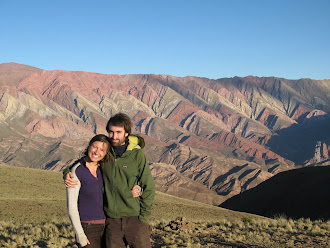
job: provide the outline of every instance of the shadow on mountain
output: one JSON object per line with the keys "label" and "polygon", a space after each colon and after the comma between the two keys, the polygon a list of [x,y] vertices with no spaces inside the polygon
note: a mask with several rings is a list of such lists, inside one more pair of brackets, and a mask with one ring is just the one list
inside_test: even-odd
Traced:
{"label": "shadow on mountain", "polygon": [[47,164],[46,165],[44,169],[50,169],[54,166],[57,164],[55,163],[57,163],[61,160],[55,160]]}
{"label": "shadow on mountain", "polygon": [[316,144],[320,141],[328,144],[329,146],[330,140],[330,115],[324,115],[322,116],[316,116],[309,119],[305,119],[298,124],[295,124],[287,128],[278,131],[269,141],[267,145],[272,151],[287,159],[292,161],[298,165],[302,165],[314,157]]}
{"label": "shadow on mountain", "polygon": [[[236,166],[231,169],[226,173],[222,175],[217,177],[214,181],[212,187],[213,187],[220,183],[225,181],[231,176],[234,174],[235,174],[242,170],[248,166],[248,164],[245,164],[241,166]],[[230,193],[228,192],[219,192],[221,191],[217,192],[220,195],[227,195]],[[248,172],[249,171],[245,171],[241,176]],[[232,184],[236,183],[234,182],[236,181],[232,181]]]}
{"label": "shadow on mountain", "polygon": [[219,206],[227,209],[255,214],[268,217],[272,217],[283,214],[288,217],[294,219],[303,218],[330,220],[330,189],[329,185],[330,181],[330,166],[317,166],[315,167],[308,167],[282,172],[263,182],[257,186],[238,195],[234,196],[224,202]]}

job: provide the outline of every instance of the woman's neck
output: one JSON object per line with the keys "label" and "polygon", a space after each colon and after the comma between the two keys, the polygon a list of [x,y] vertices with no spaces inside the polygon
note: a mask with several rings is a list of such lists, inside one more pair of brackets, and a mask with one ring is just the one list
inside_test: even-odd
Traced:
{"label": "woman's neck", "polygon": [[86,166],[91,167],[97,167],[98,166],[98,162],[90,162],[86,161]]}
{"label": "woman's neck", "polygon": [[94,162],[92,161],[87,157],[85,158],[86,166],[89,167],[97,167],[98,166],[98,162]]}
{"label": "woman's neck", "polygon": [[98,178],[97,176],[98,162],[92,162],[88,160],[88,157],[86,160],[86,166],[89,170],[92,175],[96,178]]}

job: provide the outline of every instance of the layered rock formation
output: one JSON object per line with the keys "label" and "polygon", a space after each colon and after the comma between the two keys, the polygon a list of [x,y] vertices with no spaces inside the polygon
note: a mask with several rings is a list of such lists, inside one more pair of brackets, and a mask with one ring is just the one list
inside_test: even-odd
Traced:
{"label": "layered rock formation", "polygon": [[106,134],[105,125],[110,116],[120,111],[128,114],[134,121],[135,132],[141,134],[147,140],[146,153],[159,190],[180,196],[217,205],[228,198],[255,186],[279,172],[291,169],[298,166],[329,163],[329,110],[330,80],[313,80],[309,79],[289,80],[278,78],[237,77],[214,80],[204,78],[190,77],[179,78],[168,75],[108,75],[95,73],[64,71],[59,70],[47,71],[14,63],[0,64],[0,144],[3,161],[11,165],[60,170],[78,157],[94,134],[99,133]]}

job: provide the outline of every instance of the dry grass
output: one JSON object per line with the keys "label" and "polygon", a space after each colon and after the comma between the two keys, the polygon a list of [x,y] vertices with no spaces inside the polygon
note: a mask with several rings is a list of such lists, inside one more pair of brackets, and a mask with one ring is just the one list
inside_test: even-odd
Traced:
{"label": "dry grass", "polygon": [[[183,199],[157,192],[150,222],[152,229],[152,239],[153,247],[270,247],[274,248],[295,247],[330,247],[330,221],[313,221],[306,219],[292,220],[282,216],[272,219],[228,210],[188,200]],[[19,168],[0,165],[0,180],[1,184],[0,201],[0,247],[74,247],[74,233],[66,213],[65,190],[62,181],[62,173],[31,169]],[[186,220],[179,224],[174,221],[179,216],[185,217]]]}
{"label": "dry grass", "polygon": [[[21,168],[4,165],[0,165],[0,187],[1,185],[0,198],[1,202],[0,209],[0,217],[2,221],[25,222],[33,222],[38,223],[52,221],[53,217],[63,218],[67,217],[65,188],[63,184],[62,173],[28,168]],[[224,217],[239,219],[248,216],[251,218],[262,218],[255,215],[236,212],[213,206],[165,194],[160,192],[156,192],[153,210],[150,222],[169,221],[178,216],[184,216],[194,222],[205,221],[217,221]]]}
{"label": "dry grass", "polygon": [[[218,222],[204,222],[194,223],[187,221],[189,228],[184,228],[172,229],[169,222],[161,222],[152,224],[152,239],[153,247],[257,247],[281,248],[288,247],[330,247],[330,242],[329,238],[330,232],[330,222],[315,221],[313,222],[308,219],[291,220],[282,218],[276,219],[263,219],[252,220],[248,219],[236,220],[229,220],[223,217],[223,220]],[[74,243],[74,233],[70,223],[67,219],[58,219],[43,223],[23,224],[17,224],[10,222],[0,222],[0,243],[1,247],[75,247]]]}

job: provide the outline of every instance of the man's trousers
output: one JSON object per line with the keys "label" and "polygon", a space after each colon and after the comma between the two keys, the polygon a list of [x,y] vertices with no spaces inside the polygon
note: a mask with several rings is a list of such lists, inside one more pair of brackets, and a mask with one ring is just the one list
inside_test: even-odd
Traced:
{"label": "man's trousers", "polygon": [[148,224],[139,220],[137,216],[130,217],[125,217],[116,219],[110,218],[106,218],[106,228],[105,232],[106,248],[125,248],[128,244],[132,248],[151,248],[150,234],[150,228]]}

